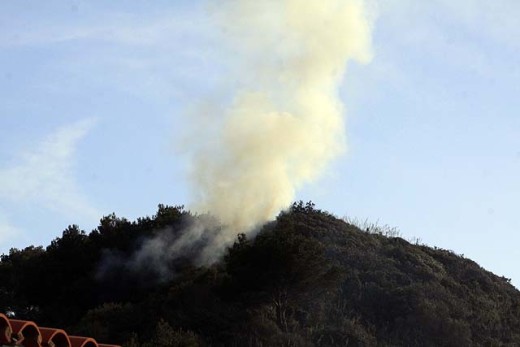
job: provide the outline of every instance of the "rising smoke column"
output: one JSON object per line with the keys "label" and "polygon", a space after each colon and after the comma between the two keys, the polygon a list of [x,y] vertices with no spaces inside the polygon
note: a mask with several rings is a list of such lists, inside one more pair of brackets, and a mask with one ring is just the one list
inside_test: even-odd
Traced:
{"label": "rising smoke column", "polygon": [[238,0],[218,2],[223,5],[220,19],[228,40],[242,59],[242,64],[237,66],[239,85],[231,105],[223,114],[213,116],[224,118],[222,123],[214,122],[206,126],[221,124],[214,141],[208,146],[197,152],[194,158],[192,177],[198,203],[196,210],[213,213],[228,227],[229,233],[220,235],[220,242],[227,243],[233,240],[238,232],[247,232],[259,224],[268,220],[291,203],[298,188],[316,179],[330,161],[345,150],[345,132],[342,103],[338,96],[338,88],[344,74],[346,63],[350,58],[366,64],[370,59],[370,25],[363,2],[343,0]]}
{"label": "rising smoke column", "polygon": [[[116,253],[107,252],[98,271],[98,277],[103,278],[114,271],[136,274],[152,271],[160,282],[175,277],[175,263],[184,258],[197,265],[211,264],[221,256],[226,247],[234,241],[238,233],[250,233],[259,225],[273,218],[281,210],[289,206],[298,188],[315,179],[324,171],[328,163],[345,150],[345,134],[342,103],[338,95],[338,89],[348,60],[353,59],[366,64],[370,59],[370,22],[367,18],[363,2],[355,0],[223,0],[215,3],[219,6],[217,14],[224,33],[223,44],[231,47],[239,58],[234,74],[226,77],[237,80],[238,87],[228,108],[221,112],[218,106],[208,107],[195,126],[200,133],[191,134],[194,141],[190,145],[197,148],[192,159],[191,181],[195,192],[196,210],[203,213],[208,212],[220,220],[204,215],[185,221],[186,225],[176,231],[169,228],[156,232],[154,237],[144,240],[129,258]],[[212,135],[208,144],[200,146],[201,139],[207,138],[208,134]]]}

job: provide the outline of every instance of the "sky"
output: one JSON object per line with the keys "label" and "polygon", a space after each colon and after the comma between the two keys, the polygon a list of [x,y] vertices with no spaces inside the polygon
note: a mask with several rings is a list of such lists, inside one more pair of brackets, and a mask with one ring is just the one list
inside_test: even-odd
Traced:
{"label": "sky", "polygon": [[[224,32],[216,27],[215,4],[207,1],[6,1],[0,2],[0,253],[30,245],[46,245],[71,224],[77,224],[88,232],[97,226],[100,218],[111,213],[131,220],[155,213],[158,204],[191,206],[195,202],[189,186],[190,150],[186,143],[194,143],[191,116],[208,102],[225,104],[229,99],[234,67],[241,62],[231,47],[222,43]],[[339,93],[345,105],[347,152],[330,165],[319,179],[296,192],[295,200],[310,201],[335,215],[398,228],[403,237],[463,254],[496,274],[512,279],[513,284],[520,287],[520,218],[520,114],[520,2],[513,0],[371,0],[368,4],[372,21],[373,58],[369,64],[349,63]]]}

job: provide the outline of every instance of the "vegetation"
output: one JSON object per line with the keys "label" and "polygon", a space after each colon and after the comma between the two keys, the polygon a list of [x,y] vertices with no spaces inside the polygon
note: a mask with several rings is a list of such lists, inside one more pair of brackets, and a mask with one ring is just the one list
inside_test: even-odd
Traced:
{"label": "vegetation", "polygon": [[197,266],[189,259],[169,265],[176,275],[165,281],[157,281],[151,269],[109,271],[103,268],[106,261],[115,254],[121,259],[130,258],[143,241],[165,232],[174,237],[180,233],[188,220],[201,218],[179,208],[160,205],[156,215],[132,222],[112,215],[103,218],[95,230],[87,234],[76,226],[70,226],[46,248],[30,246],[22,250],[13,249],[0,261],[0,310],[15,312],[18,318],[36,320],[40,325],[62,327],[74,334],[86,335],[131,347],[172,346],[520,346],[520,293],[505,279],[486,271],[474,262],[448,251],[410,243],[392,233],[363,230],[314,207],[312,203],[298,202],[289,211],[281,213],[275,221],[263,226],[254,239],[240,233],[221,261],[209,267]]}

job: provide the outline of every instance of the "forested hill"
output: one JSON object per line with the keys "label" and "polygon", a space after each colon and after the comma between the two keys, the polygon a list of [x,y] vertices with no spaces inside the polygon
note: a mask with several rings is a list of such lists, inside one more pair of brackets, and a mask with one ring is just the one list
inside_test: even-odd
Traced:
{"label": "forested hill", "polygon": [[[0,310],[22,319],[35,320],[41,326],[63,327],[72,334],[89,336],[130,346],[466,346],[520,346],[520,293],[505,279],[482,269],[478,264],[451,251],[412,244],[401,238],[361,229],[316,208],[311,204],[296,203],[274,221],[264,226],[253,240],[240,235],[221,261],[209,267],[197,267],[187,255],[181,258],[166,258],[168,273],[158,276],[153,266],[133,269],[120,259],[130,259],[142,243],[160,233],[176,238],[188,224],[202,217],[193,215],[179,207],[160,206],[156,215],[131,222],[113,215],[103,218],[97,228],[88,235],[73,225],[45,248],[31,246],[2,256],[0,266]],[[118,259],[114,266],[106,268],[111,259]]]}

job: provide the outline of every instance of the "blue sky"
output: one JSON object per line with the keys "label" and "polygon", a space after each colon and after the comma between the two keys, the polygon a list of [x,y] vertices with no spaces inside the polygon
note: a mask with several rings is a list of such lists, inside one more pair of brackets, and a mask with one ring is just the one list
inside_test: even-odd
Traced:
{"label": "blue sky", "polygon": [[[221,44],[210,7],[205,1],[1,1],[0,6],[0,252],[32,244],[47,244],[71,223],[89,231],[95,227],[100,217],[112,212],[130,219],[155,213],[157,204],[192,204],[186,176],[189,157],[182,145],[190,127],[188,115],[206,99],[228,100],[230,82],[225,77],[237,62],[231,48]],[[520,3],[515,0],[436,0],[427,2],[411,0],[371,1],[375,16],[373,35],[374,60],[368,65],[349,64],[340,92],[346,107],[348,150],[319,180],[299,191],[295,199],[312,200],[321,208],[336,214],[398,227],[406,238],[418,237],[426,244],[451,249],[478,262],[482,266],[520,285],[519,215],[520,185],[520,36]]]}

